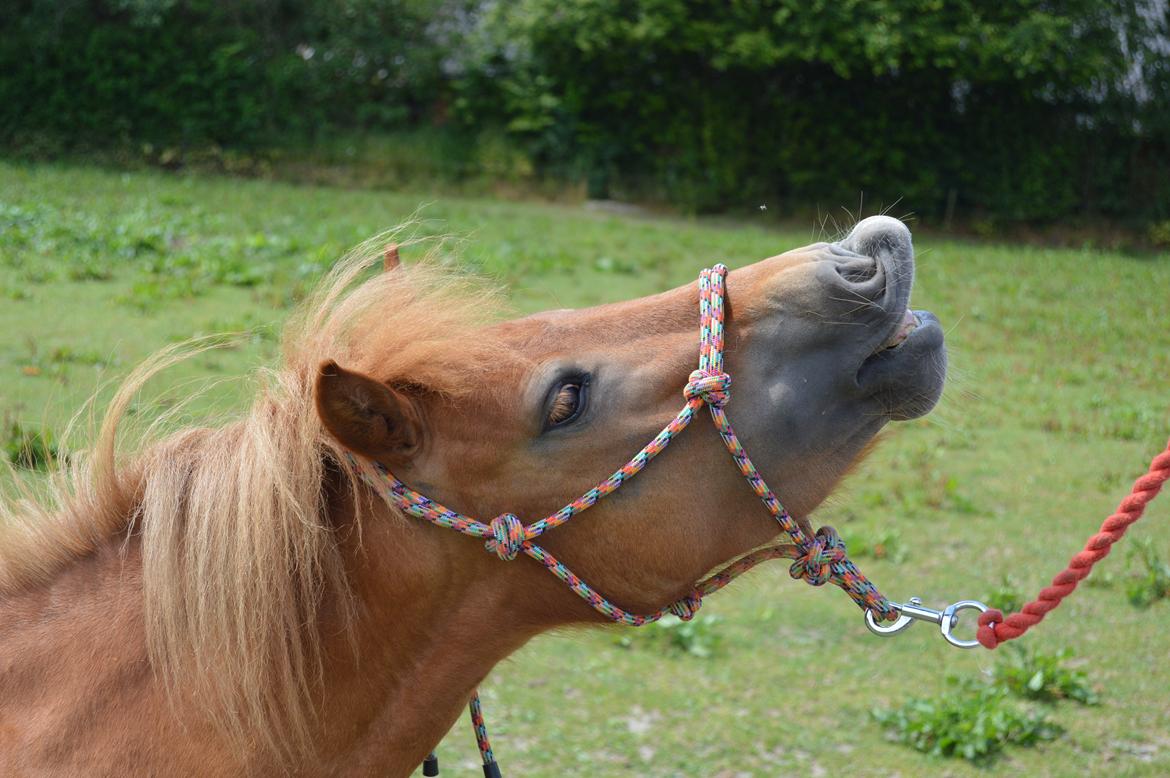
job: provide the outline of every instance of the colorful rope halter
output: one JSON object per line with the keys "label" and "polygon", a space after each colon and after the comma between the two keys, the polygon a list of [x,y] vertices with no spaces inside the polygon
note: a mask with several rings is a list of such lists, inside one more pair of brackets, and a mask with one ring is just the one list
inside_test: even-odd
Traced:
{"label": "colorful rope halter", "polygon": [[[628,462],[604,480],[556,512],[526,526],[512,513],[503,513],[486,524],[437,503],[403,484],[379,462],[350,457],[364,479],[391,505],[416,518],[483,540],[486,550],[507,562],[522,553],[535,559],[602,615],[617,623],[638,627],[658,620],[668,613],[690,621],[701,606],[702,598],[726,586],[733,579],[762,562],[779,558],[793,559],[789,575],[817,587],[830,582],[843,589],[856,604],[880,622],[898,618],[900,606],[886,599],[848,558],[844,543],[831,527],[823,526],[811,538],[789,514],[758,472],[737,437],[724,409],[730,398],[731,377],[723,369],[724,323],[724,281],[728,268],[721,264],[702,271],[699,278],[700,338],[699,365],[683,388],[685,405],[664,429]],[[547,531],[565,523],[617,489],[642,470],[687,427],[704,404],[739,471],[793,544],[766,547],[741,557],[699,583],[683,598],[651,614],[632,614],[609,601],[534,541]],[[487,734],[477,691],[469,704],[486,778],[500,777]],[[438,775],[437,761],[432,754],[425,765],[428,774]]]}

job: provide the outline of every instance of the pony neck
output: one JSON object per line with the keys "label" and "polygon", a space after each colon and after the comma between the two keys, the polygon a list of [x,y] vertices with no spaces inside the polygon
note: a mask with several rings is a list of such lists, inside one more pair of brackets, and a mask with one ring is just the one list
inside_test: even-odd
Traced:
{"label": "pony neck", "polygon": [[[456,533],[442,531],[393,512],[362,485],[361,532],[351,532],[344,542],[355,604],[351,638],[338,637],[328,653],[335,658],[326,672],[323,714],[325,757],[349,769],[356,764],[372,770],[396,766],[414,769],[456,723],[474,690],[497,664],[538,633],[585,616],[564,592],[546,582],[538,565],[503,563],[483,550],[482,544]],[[357,513],[347,499],[334,509],[342,526]]]}

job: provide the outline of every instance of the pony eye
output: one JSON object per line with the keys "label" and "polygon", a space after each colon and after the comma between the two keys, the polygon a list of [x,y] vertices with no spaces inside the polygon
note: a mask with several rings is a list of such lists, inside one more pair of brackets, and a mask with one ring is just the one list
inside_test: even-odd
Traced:
{"label": "pony eye", "polygon": [[546,419],[546,428],[552,428],[566,424],[578,418],[583,410],[585,398],[585,382],[579,379],[561,383],[552,399]]}

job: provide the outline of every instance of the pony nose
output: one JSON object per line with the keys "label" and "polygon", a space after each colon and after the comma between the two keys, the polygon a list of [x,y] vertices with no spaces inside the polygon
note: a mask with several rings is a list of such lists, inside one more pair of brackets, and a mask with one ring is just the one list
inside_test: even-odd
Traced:
{"label": "pony nose", "polygon": [[912,243],[910,229],[900,220],[885,215],[874,215],[857,223],[846,238],[839,242],[841,246],[856,253],[869,257],[877,257],[884,252],[901,255],[912,254]]}
{"label": "pony nose", "polygon": [[835,282],[843,284],[851,295],[873,302],[884,302],[891,294],[900,299],[908,295],[914,272],[914,256],[910,230],[899,220],[886,216],[872,216],[857,223],[847,236],[835,245]]}
{"label": "pony nose", "polygon": [[821,277],[829,288],[840,293],[839,299],[846,302],[862,300],[873,302],[878,301],[884,292],[886,281],[884,270],[878,259],[871,255],[864,255],[847,248],[840,243],[829,246],[829,260],[821,272]]}

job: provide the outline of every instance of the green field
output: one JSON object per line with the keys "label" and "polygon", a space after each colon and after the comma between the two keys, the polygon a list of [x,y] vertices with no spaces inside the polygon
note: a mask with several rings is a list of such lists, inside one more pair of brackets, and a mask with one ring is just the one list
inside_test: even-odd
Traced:
{"label": "green field", "polygon": [[[274,359],[278,326],[299,291],[348,247],[423,210],[418,234],[452,236],[459,261],[505,285],[515,311],[585,305],[649,293],[692,280],[700,267],[720,259],[734,267],[825,236],[820,225],[780,228],[748,213],[743,223],[607,215],[576,207],[282,185],[256,181],[0,164],[0,445],[19,427],[58,435],[87,398],[162,345],[206,333],[249,330],[234,346],[198,356],[143,402],[142,417],[208,379],[216,384],[190,411],[222,418],[246,398],[248,368]],[[1128,601],[1141,565],[1127,554],[1132,540],[1149,539],[1162,560],[1170,557],[1170,496],[1165,496],[1094,578],[1024,641],[1044,653],[1067,648],[1102,698],[1099,705],[1041,704],[1064,734],[1034,747],[1014,746],[982,765],[924,754],[888,740],[869,710],[951,692],[947,676],[978,679],[1009,659],[1006,650],[957,652],[924,624],[893,640],[870,636],[848,597],[790,581],[783,564],[756,573],[707,602],[690,651],[669,649],[669,630],[593,630],[542,637],[497,669],[483,689],[490,730],[504,771],[510,776],[597,775],[1140,775],[1170,775],[1170,599],[1139,609]],[[816,515],[858,546],[881,546],[881,558],[863,558],[860,565],[894,599],[918,595],[933,606],[963,598],[987,598],[1008,574],[1029,597],[1078,549],[1170,435],[1170,258],[966,243],[918,235],[919,277],[913,304],[936,311],[947,329],[953,377],[938,409],[925,419],[891,428],[884,444]],[[476,775],[474,737],[462,720],[439,749],[448,775]]]}

